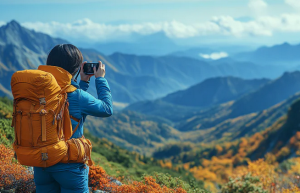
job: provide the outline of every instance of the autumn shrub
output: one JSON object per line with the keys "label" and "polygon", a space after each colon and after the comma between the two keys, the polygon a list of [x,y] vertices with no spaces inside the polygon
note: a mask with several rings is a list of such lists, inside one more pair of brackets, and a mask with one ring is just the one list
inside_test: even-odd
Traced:
{"label": "autumn shrub", "polygon": [[155,179],[151,176],[145,176],[142,181],[134,181],[131,183],[127,185],[118,186],[112,185],[111,188],[112,192],[119,193],[145,193],[143,192],[152,193],[187,193],[187,191],[182,188],[181,187],[172,189],[173,188],[169,188],[163,185],[163,186],[157,183]]}
{"label": "autumn shrub", "polygon": [[[155,172],[153,176],[153,180],[154,178],[158,184],[163,187],[164,186],[165,186],[172,189],[181,188],[185,190],[189,193],[202,193],[209,192],[205,190],[198,187],[197,187],[196,183],[192,180],[188,183],[180,179],[182,178],[178,177],[173,177],[169,174],[165,173],[159,173]],[[146,175],[143,177],[147,177]]]}
{"label": "autumn shrub", "polygon": [[35,189],[34,181],[33,179],[33,175],[29,172],[27,168],[24,167],[14,160],[13,156],[14,154],[12,150],[6,147],[2,144],[0,144],[0,189],[8,190],[11,189],[16,189],[16,193],[22,193],[33,192]]}
{"label": "autumn shrub", "polygon": [[14,137],[15,139],[13,128],[9,125],[11,124],[11,120],[9,119],[0,119],[0,144],[4,144],[7,147],[11,146],[13,141],[14,141]]}
{"label": "autumn shrub", "polygon": [[112,182],[113,178],[109,177],[101,166],[91,166],[89,174],[89,186],[94,190],[103,190],[108,192],[119,193],[140,193],[144,192],[151,193],[160,193],[164,192],[169,193],[204,193],[208,192],[200,188],[196,188],[190,185],[183,181],[179,178],[175,178],[168,174],[161,174],[156,172],[154,176],[150,176],[144,175],[140,181],[132,181],[126,184],[120,186]]}
{"label": "autumn shrub", "polygon": [[260,182],[260,178],[258,177],[256,177],[252,176],[250,173],[241,177],[238,177],[234,179],[230,178],[229,182],[225,184],[222,188],[222,193],[240,193],[238,192],[247,193],[267,193],[267,191],[263,189],[263,188]]}
{"label": "autumn shrub", "polygon": [[92,187],[93,190],[105,190],[110,181],[109,177],[108,176],[103,168],[99,166],[91,166],[89,169],[89,186]]}

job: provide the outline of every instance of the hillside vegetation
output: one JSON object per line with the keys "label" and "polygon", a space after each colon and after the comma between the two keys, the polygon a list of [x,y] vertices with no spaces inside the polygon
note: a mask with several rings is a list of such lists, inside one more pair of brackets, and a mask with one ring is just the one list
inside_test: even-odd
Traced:
{"label": "hillside vegetation", "polygon": [[[208,110],[204,110],[187,117],[181,119],[184,119],[177,123],[171,121],[157,116],[143,114],[129,110],[124,110],[120,112],[116,112],[113,117],[107,119],[89,118],[86,126],[92,134],[106,138],[112,142],[131,151],[136,151],[140,153],[150,155],[157,149],[162,147],[166,144],[180,142],[201,143],[222,142],[236,140],[242,137],[248,137],[269,127],[281,117],[285,115],[291,104],[300,97],[298,93],[268,109],[232,118],[227,118],[230,114],[233,102],[231,102],[216,106]],[[175,116],[181,114],[174,112],[170,107],[170,115],[172,111]]]}
{"label": "hillside vegetation", "polygon": [[[127,188],[129,190],[136,186],[135,183],[137,183],[147,189],[150,187],[155,186],[153,190],[160,191],[160,188],[173,192],[193,192],[197,190],[205,192],[201,189],[198,189],[203,186],[203,182],[195,180],[195,179],[191,173],[172,166],[172,164],[149,157],[144,156],[134,152],[130,152],[117,146],[105,139],[100,139],[92,135],[85,129],[85,137],[91,140],[93,147],[92,158],[96,165],[102,166],[91,167],[92,176],[93,180],[91,186],[98,188],[104,188],[99,186],[99,182],[106,184],[106,188],[110,184],[109,179],[116,178],[127,184],[125,187],[111,187],[116,189],[116,191],[121,192]],[[15,187],[17,187],[17,192],[30,191],[34,189],[33,180],[33,176],[28,174],[27,170],[18,164],[13,157],[13,152],[10,148],[14,139],[13,127],[10,127],[12,115],[12,102],[9,98],[0,98],[0,166],[1,164],[0,173],[1,178],[0,183],[0,187],[8,189]],[[159,181],[168,176],[168,177],[174,179],[175,184],[167,186],[167,181],[162,181],[156,184],[155,180]],[[150,180],[152,184],[148,184],[146,180]],[[131,182],[137,180],[136,182]]]}
{"label": "hillside vegetation", "polygon": [[[104,167],[95,166],[91,167],[89,176],[90,180],[90,186],[94,189],[99,189],[106,190],[110,192],[130,192],[134,193],[147,192],[159,193],[164,192],[182,193],[187,192],[201,193],[206,191],[197,187],[201,186],[201,183],[196,183],[190,175],[186,176],[187,172],[191,172],[195,178],[205,181],[205,186],[213,192],[235,192],[239,191],[270,192],[275,193],[284,192],[288,193],[300,191],[297,185],[293,180],[300,172],[299,158],[294,158],[286,161],[286,158],[300,154],[299,120],[297,116],[300,112],[300,100],[292,105],[287,116],[283,116],[274,124],[269,128],[261,133],[257,133],[248,138],[243,138],[237,141],[214,145],[206,145],[202,144],[198,146],[187,144],[184,146],[177,145],[176,149],[182,152],[179,156],[174,156],[169,159],[163,161],[159,161],[133,152],[129,152],[116,146],[107,140],[94,137],[89,132],[85,132],[86,137],[91,138],[93,145],[93,158],[95,162]],[[1,125],[0,129],[1,135],[1,142],[6,145],[0,144],[0,169],[1,173],[0,188],[8,189],[16,188],[16,192],[26,192],[34,190],[33,177],[26,169],[18,164],[13,158],[13,153],[9,148],[13,140],[12,129],[9,125],[11,121],[12,104],[10,100],[5,98],[0,98]],[[119,186],[110,182],[112,178],[110,176],[118,177],[125,185]],[[175,178],[168,174],[156,173],[153,171],[168,172],[181,178]],[[276,146],[263,148],[266,144],[280,144]],[[259,158],[264,154],[265,160],[251,161]],[[180,180],[182,179],[187,179],[190,183]],[[282,140],[282,143],[278,143],[277,140]],[[136,178],[139,181],[131,181]]]}
{"label": "hillside vegetation", "polygon": [[[267,183],[279,183],[279,178],[285,178],[286,182],[292,181],[291,179],[287,179],[290,174],[299,175],[300,170],[294,166],[299,158],[300,154],[300,121],[299,117],[300,113],[300,100],[298,94],[298,99],[288,109],[286,114],[277,118],[275,122],[265,129],[247,137],[243,137],[233,141],[228,140],[222,143],[204,144],[190,144],[182,143],[171,144],[154,153],[155,156],[161,158],[168,156],[170,161],[178,166],[181,166],[193,173],[196,178],[209,182],[214,182],[222,184],[228,181],[230,177],[235,176],[241,172],[246,175],[247,171],[254,165],[250,164],[258,165],[254,167],[267,167],[265,170],[266,173],[270,167],[274,175],[265,173],[264,176],[273,179]],[[264,172],[254,168],[260,176]],[[266,161],[260,160],[262,157]],[[273,177],[278,175],[278,179]],[[286,161],[291,158],[293,158],[290,161]],[[266,120],[265,122],[272,121],[270,120]],[[288,171],[293,168],[293,171]]]}

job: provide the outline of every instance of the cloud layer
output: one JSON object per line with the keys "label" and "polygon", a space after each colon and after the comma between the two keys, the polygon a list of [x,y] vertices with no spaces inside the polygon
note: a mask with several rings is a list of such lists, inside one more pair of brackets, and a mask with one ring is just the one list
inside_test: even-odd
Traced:
{"label": "cloud layer", "polygon": [[285,0],[285,3],[289,5],[294,8],[299,9],[300,9],[300,1],[298,0]]}
{"label": "cloud layer", "polygon": [[246,22],[239,21],[229,16],[214,17],[209,21],[201,23],[190,24],[186,24],[176,21],[169,22],[147,23],[129,24],[113,25],[100,23],[96,23],[89,19],[85,19],[70,23],[48,22],[50,23],[34,22],[26,22],[21,24],[30,29],[46,33],[50,35],[66,38],[83,38],[100,41],[122,38],[134,34],[147,35],[163,31],[169,38],[187,38],[201,36],[211,36],[215,35],[239,37],[260,36],[271,36],[276,32],[300,32],[300,14],[283,14],[277,17],[265,16],[258,17],[254,20]]}
{"label": "cloud layer", "polygon": [[[179,39],[208,36],[214,37],[219,36],[223,36],[236,38],[255,37],[271,37],[274,33],[289,32],[300,32],[300,14],[296,12],[295,13],[283,14],[275,16],[269,16],[265,14],[256,14],[256,17],[249,21],[240,21],[230,16],[217,16],[208,21],[191,24],[186,24],[178,21],[166,22],[150,22],[131,24],[126,24],[116,25],[101,23],[96,23],[89,19],[83,19],[71,23],[49,22],[27,22],[21,24],[30,29],[46,33],[55,37],[59,37],[67,39],[80,39],[84,41],[104,41],[121,40],[136,34],[143,35],[148,35],[163,31],[169,38]],[[248,0],[248,7],[255,13],[260,13],[268,8],[268,4],[261,0]],[[285,3],[295,8],[300,7],[300,0],[285,0]],[[5,24],[0,21],[0,25]]]}

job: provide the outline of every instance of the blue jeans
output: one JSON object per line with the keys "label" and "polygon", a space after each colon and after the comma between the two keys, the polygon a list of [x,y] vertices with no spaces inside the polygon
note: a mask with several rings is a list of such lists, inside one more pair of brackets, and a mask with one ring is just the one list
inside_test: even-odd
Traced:
{"label": "blue jeans", "polygon": [[34,167],[34,179],[36,187],[36,193],[89,193],[88,184],[88,178],[89,168],[87,165],[83,164],[76,167],[70,168],[64,171],[47,171],[47,168],[44,168]]}

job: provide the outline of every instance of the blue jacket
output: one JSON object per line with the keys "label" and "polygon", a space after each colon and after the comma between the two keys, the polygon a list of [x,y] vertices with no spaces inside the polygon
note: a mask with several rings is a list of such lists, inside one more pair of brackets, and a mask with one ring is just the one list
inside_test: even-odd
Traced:
{"label": "blue jacket", "polygon": [[[77,130],[71,138],[78,138],[82,137],[83,133],[83,125],[86,119],[87,115],[98,117],[110,117],[113,113],[112,97],[110,89],[108,83],[106,79],[102,77],[95,78],[95,83],[97,91],[98,99],[93,96],[87,92],[86,92],[89,86],[88,82],[80,81],[79,86],[73,79],[71,84],[77,88],[77,90],[71,93],[68,93],[69,107],[69,111],[72,116],[76,118],[81,120],[80,124]],[[79,163],[70,163],[66,164],[62,163],[59,163],[55,165],[44,169],[49,172],[54,172],[68,170],[83,164]],[[73,130],[77,126],[77,122],[71,119]]]}

